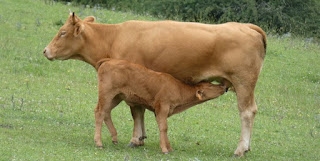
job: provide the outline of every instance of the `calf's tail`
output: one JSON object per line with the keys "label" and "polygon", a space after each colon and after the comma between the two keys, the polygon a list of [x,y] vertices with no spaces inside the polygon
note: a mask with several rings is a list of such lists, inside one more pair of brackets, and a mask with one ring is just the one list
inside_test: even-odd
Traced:
{"label": "calf's tail", "polygon": [[110,58],[107,58],[99,60],[95,66],[95,68],[98,72],[98,70],[101,65],[102,64],[107,61],[111,59]]}

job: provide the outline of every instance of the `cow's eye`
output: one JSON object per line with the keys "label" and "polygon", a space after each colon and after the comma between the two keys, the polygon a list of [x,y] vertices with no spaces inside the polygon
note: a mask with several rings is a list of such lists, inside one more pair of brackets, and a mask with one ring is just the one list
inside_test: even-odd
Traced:
{"label": "cow's eye", "polygon": [[66,31],[62,31],[61,33],[60,31],[60,37],[61,37],[65,36],[67,32]]}

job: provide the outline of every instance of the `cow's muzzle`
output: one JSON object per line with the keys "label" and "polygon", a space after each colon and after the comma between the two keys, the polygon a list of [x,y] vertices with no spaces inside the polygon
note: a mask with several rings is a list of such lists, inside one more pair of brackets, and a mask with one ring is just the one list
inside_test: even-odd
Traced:
{"label": "cow's muzzle", "polygon": [[43,52],[44,56],[49,60],[51,61],[55,59],[54,58],[51,53],[49,48],[47,47],[46,47]]}

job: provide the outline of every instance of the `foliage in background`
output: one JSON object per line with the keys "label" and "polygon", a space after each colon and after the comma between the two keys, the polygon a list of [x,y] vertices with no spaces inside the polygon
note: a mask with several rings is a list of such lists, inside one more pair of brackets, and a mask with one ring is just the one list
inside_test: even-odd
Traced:
{"label": "foliage in background", "polygon": [[239,22],[252,23],[259,25],[269,32],[280,33],[292,33],[308,37],[315,37],[320,38],[320,3],[315,0],[240,0],[208,0],[204,1],[192,0],[160,0],[156,1],[152,0],[74,0],[61,0],[64,1],[72,1],[76,3],[94,6],[97,5],[105,7],[110,9],[124,11],[131,11],[140,14],[150,14],[160,18],[186,21],[190,21],[212,23],[222,23],[230,21],[235,21]]}

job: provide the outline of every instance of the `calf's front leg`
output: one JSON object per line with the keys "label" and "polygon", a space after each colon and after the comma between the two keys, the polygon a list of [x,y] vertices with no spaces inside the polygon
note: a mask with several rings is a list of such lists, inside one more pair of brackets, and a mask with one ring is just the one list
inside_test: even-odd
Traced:
{"label": "calf's front leg", "polygon": [[160,145],[162,152],[162,153],[167,154],[171,151],[173,151],[173,150],[168,139],[167,132],[167,119],[169,111],[169,106],[161,106],[161,107],[157,109],[156,107],[155,111],[156,117],[156,121],[157,121],[160,133]]}

